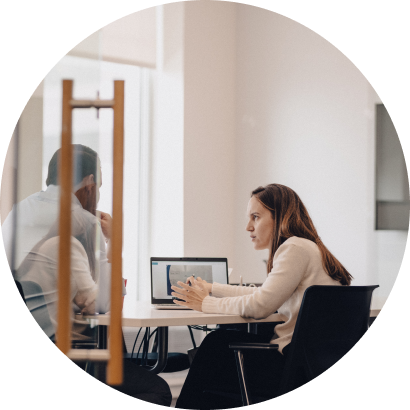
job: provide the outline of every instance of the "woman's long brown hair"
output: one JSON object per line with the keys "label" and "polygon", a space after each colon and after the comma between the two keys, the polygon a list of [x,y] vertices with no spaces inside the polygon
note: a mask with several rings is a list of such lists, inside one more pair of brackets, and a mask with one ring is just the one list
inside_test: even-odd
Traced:
{"label": "woman's long brown hair", "polygon": [[343,285],[350,285],[351,281],[353,277],[331,253],[322,242],[315,228],[306,208],[297,194],[291,189],[283,185],[277,184],[271,184],[264,187],[259,187],[253,191],[251,196],[255,196],[264,207],[270,210],[274,223],[273,238],[268,261],[267,266],[268,273],[272,270],[273,258],[278,248],[289,238],[293,236],[307,239],[317,244],[321,252],[323,268],[329,275],[333,279],[340,282]]}
{"label": "woman's long brown hair", "polygon": [[[81,235],[75,237],[82,243],[87,255],[92,276],[95,281],[95,268],[96,264],[95,257],[95,249],[96,235],[95,226],[90,226],[86,225],[86,227],[83,231]],[[82,206],[85,210],[96,216],[97,196],[97,187],[96,182],[85,186],[76,191],[75,194]]]}

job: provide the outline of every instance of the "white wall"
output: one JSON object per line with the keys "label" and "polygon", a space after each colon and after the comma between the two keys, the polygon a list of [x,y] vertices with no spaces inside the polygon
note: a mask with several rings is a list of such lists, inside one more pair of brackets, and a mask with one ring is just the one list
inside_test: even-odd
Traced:
{"label": "white wall", "polygon": [[[43,109],[42,84],[41,84],[27,103],[21,115],[18,126],[19,144],[18,155],[17,190],[16,200],[19,201],[40,190],[42,185],[42,167],[43,131]],[[14,162],[15,134],[13,134],[7,153],[2,176],[0,207],[1,221],[2,224],[12,208],[14,199],[13,192],[15,188],[14,181],[16,171]]]}
{"label": "white wall", "polygon": [[[157,66],[155,89],[153,140],[151,146],[152,152],[151,181],[152,179],[150,216],[151,222],[151,229],[150,240],[152,256],[181,256],[183,252],[183,231],[184,227],[183,212],[183,123],[184,119],[183,82],[183,54],[184,12],[183,3],[173,3],[167,5],[159,6],[157,18],[158,24],[157,39],[158,43]],[[149,277],[149,271],[145,274]]]}
{"label": "white wall", "polygon": [[[355,277],[355,284],[378,283],[383,287],[375,293],[382,302],[392,287],[401,262],[407,235],[403,232],[374,232],[374,104],[380,101],[373,89],[353,64],[324,39],[299,24],[266,10],[240,4],[220,2],[184,2],[165,5],[157,8],[157,46],[154,115],[151,168],[150,209],[151,232],[147,238],[152,256],[228,256],[229,266],[234,268],[233,282],[242,275],[245,282],[262,282],[266,276],[264,260],[268,253],[254,251],[245,230],[245,211],[250,192],[259,185],[276,182],[288,185],[298,192],[307,206],[323,240]],[[149,285],[143,281],[140,290]]]}
{"label": "white wall", "polygon": [[250,193],[257,186],[275,182],[290,186],[299,194],[307,207],[323,241],[352,274],[356,285],[378,284],[382,287],[375,292],[374,307],[383,304],[392,287],[400,266],[407,236],[406,232],[380,232],[374,230],[375,106],[380,100],[368,81],[344,55],[324,39],[300,24],[272,12],[240,4],[220,2],[186,2],[164,6],[163,10],[173,10],[163,25],[164,62],[171,61],[170,65],[158,70],[156,128],[153,154],[152,255],[226,256],[233,271],[231,282],[238,282],[240,274],[245,282],[263,282],[266,276],[267,251],[255,252],[246,231],[246,208]]}
{"label": "white wall", "polygon": [[233,236],[234,216],[233,212],[234,186],[235,135],[234,130],[235,88],[235,5],[228,3],[196,3],[187,2],[165,5],[159,8],[157,19],[159,23],[157,67],[155,95],[154,134],[152,149],[151,256],[208,256],[233,258]]}
{"label": "white wall", "polygon": [[[290,186],[299,194],[309,210],[323,240],[355,276],[366,269],[365,263],[361,257],[363,247],[366,219],[366,197],[363,190],[367,185],[366,142],[365,117],[367,82],[357,70],[339,51],[313,32],[288,19],[261,9],[243,6],[238,9],[238,78],[237,118],[238,132],[237,204],[244,204],[236,210],[238,218],[243,214],[250,191],[260,185],[275,182]],[[261,266],[261,255],[257,255],[252,251],[246,234],[246,240],[237,241],[236,261],[247,278],[254,266]],[[242,229],[237,231],[237,238],[243,236]]]}
{"label": "white wall", "polygon": [[185,5],[184,64],[184,252],[185,256],[226,257],[232,262],[234,255],[234,228],[235,158],[235,34],[236,8],[235,4],[223,2],[186,2]]}
{"label": "white wall", "polygon": [[37,192],[41,189],[42,161],[41,162],[42,154],[43,110],[43,101],[42,97],[32,97],[28,102],[20,118],[19,131],[19,166],[21,171],[19,176],[18,185],[18,192],[17,201],[20,201],[33,193]]}
{"label": "white wall", "polygon": [[152,7],[129,15],[117,20],[101,29],[102,36],[101,51],[103,60],[147,67],[154,68],[156,64],[156,8]]}
{"label": "white wall", "polygon": [[92,34],[74,47],[68,54],[74,56],[95,59],[125,64],[136,65],[144,67],[155,68],[156,62],[156,8],[152,7],[124,17],[109,24]]}
{"label": "white wall", "polygon": [[[380,252],[380,242],[385,243],[384,235],[374,232],[374,106],[379,99],[365,78],[349,60],[330,44],[315,33],[293,21],[262,9],[238,5],[237,24],[237,100],[236,123],[237,127],[236,188],[236,221],[243,221],[236,224],[234,270],[244,276],[245,281],[262,281],[266,274],[262,259],[266,257],[266,252],[254,252],[244,228],[244,213],[250,191],[258,186],[274,182],[288,185],[299,194],[307,207],[323,241],[352,274],[356,285],[380,283],[384,285],[384,295],[397,274],[403,253],[406,234],[392,233],[390,250],[395,250],[394,256]],[[383,274],[379,275],[381,266],[385,266]]]}

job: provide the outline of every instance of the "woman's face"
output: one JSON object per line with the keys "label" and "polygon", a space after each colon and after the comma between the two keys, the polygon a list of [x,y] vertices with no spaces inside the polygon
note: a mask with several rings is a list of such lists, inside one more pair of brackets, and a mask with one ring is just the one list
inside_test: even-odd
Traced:
{"label": "woman's face", "polygon": [[250,234],[251,240],[253,243],[255,251],[256,250],[270,249],[271,245],[274,223],[271,212],[266,208],[253,196],[249,201],[247,212],[248,222],[246,229]]}

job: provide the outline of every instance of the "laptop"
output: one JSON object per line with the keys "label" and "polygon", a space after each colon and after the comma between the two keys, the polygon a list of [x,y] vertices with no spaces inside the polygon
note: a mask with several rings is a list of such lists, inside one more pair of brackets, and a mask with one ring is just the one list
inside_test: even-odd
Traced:
{"label": "laptop", "polygon": [[151,257],[151,302],[153,307],[157,309],[190,309],[173,303],[173,299],[171,286],[176,285],[178,281],[185,282],[190,276],[199,277],[209,283],[217,282],[223,284],[228,284],[228,267],[227,258],[179,258]]}

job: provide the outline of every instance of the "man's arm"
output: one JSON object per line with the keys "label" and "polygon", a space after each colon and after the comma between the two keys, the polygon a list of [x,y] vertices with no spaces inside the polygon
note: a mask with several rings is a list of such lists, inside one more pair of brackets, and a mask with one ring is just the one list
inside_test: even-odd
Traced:
{"label": "man's arm", "polygon": [[112,217],[107,213],[101,211],[97,211],[97,217],[99,218],[103,234],[106,239],[107,243],[111,239],[112,229]]}

